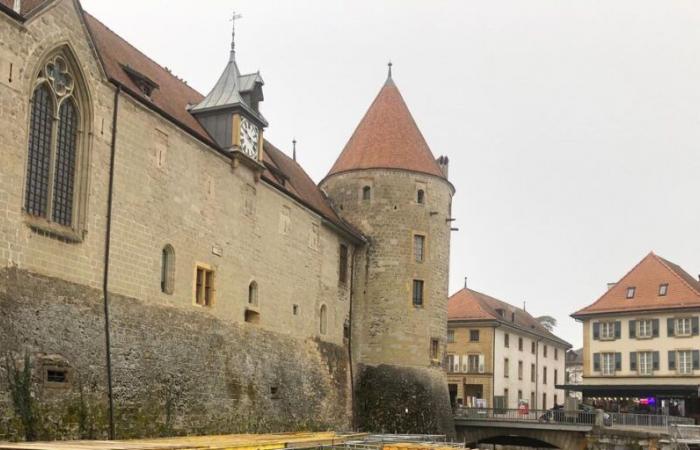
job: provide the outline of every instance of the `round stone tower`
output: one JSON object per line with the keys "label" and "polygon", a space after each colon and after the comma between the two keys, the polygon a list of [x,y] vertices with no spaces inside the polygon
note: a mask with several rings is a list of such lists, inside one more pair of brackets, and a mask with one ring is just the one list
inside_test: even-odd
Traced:
{"label": "round stone tower", "polygon": [[386,82],[321,185],[341,216],[366,236],[369,243],[352,257],[353,291],[351,345],[355,374],[355,415],[357,427],[370,431],[387,430],[416,433],[453,432],[446,379],[441,367],[446,340],[451,204],[454,188],[447,179],[447,157],[436,160],[411,115],[390,74]]}

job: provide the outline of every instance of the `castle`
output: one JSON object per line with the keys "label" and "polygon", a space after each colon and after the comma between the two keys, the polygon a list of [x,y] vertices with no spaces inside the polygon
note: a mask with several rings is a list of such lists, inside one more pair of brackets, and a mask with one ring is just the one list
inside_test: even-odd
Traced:
{"label": "castle", "polygon": [[115,430],[118,437],[325,428],[409,432],[451,432],[448,388],[441,367],[446,341],[451,199],[455,190],[447,178],[448,158],[434,158],[390,75],[326,177],[317,186],[293,159],[263,138],[267,122],[260,109],[264,84],[260,73],[243,74],[236,64],[234,43],[220,79],[205,97],[115,34],[73,0],[0,0],[0,143],[0,410],[0,440],[20,438],[105,437]]}

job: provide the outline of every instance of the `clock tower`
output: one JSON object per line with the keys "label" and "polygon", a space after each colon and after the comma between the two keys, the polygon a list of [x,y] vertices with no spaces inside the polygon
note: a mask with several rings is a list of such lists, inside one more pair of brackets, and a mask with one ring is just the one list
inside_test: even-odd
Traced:
{"label": "clock tower", "polygon": [[191,108],[190,111],[221,148],[232,155],[234,168],[242,163],[253,169],[258,176],[264,168],[262,161],[263,129],[268,123],[259,111],[259,103],[264,99],[262,89],[264,83],[259,73],[241,74],[238,68],[235,57],[235,20],[242,16],[234,14],[232,20],[234,24],[229,59],[225,69],[208,95],[199,103]]}

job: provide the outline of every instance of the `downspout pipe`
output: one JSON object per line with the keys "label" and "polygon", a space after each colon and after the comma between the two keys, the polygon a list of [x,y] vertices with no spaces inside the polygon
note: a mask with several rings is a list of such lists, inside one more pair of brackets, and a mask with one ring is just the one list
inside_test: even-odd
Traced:
{"label": "downspout pipe", "polygon": [[354,377],[353,368],[352,347],[353,323],[353,302],[355,286],[355,270],[357,254],[358,250],[356,244],[353,248],[351,263],[350,288],[349,299],[349,317],[348,352],[348,358],[350,377],[350,385],[351,389],[350,394],[351,411],[353,412],[353,427],[355,430],[355,403],[354,398],[355,394],[354,387]]}
{"label": "downspout pipe", "polygon": [[108,290],[111,235],[115,165],[118,109],[121,87],[117,84],[114,96],[114,103],[112,123],[112,131],[110,151],[110,160],[108,189],[107,208],[103,273],[103,296],[104,318],[106,364],[108,392],[108,405],[109,439],[114,441],[115,437],[114,410],[111,350],[109,308],[109,295]]}

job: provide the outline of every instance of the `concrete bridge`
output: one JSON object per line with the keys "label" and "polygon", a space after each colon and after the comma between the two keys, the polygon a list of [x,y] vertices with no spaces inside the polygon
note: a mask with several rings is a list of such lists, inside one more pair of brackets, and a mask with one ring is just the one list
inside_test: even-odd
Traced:
{"label": "concrete bridge", "polygon": [[473,447],[483,443],[541,448],[553,448],[578,450],[591,449],[601,450],[625,448],[662,449],[676,449],[671,430],[673,425],[658,419],[658,426],[638,426],[620,423],[620,419],[609,414],[581,411],[541,411],[523,410],[461,409],[454,416],[457,440]]}

